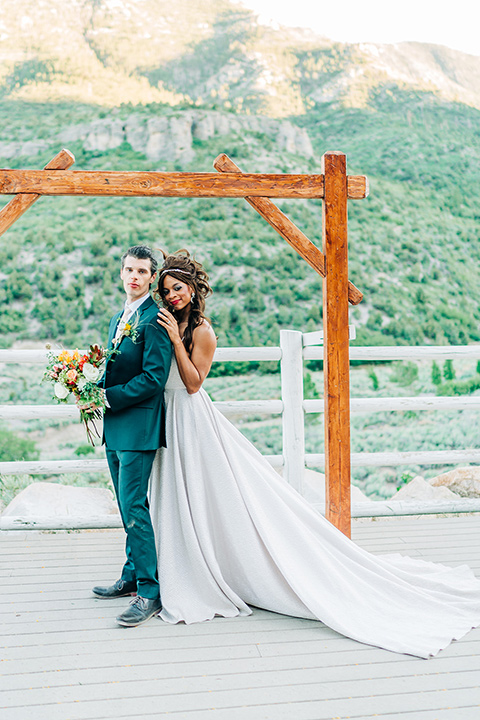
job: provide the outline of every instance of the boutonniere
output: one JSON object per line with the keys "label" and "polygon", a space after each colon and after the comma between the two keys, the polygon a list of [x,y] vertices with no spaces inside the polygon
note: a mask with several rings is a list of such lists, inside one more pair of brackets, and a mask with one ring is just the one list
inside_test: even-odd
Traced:
{"label": "boutonniere", "polygon": [[118,346],[124,337],[129,337],[132,342],[135,343],[138,337],[139,314],[135,314],[132,321],[127,322],[124,327],[115,344]]}

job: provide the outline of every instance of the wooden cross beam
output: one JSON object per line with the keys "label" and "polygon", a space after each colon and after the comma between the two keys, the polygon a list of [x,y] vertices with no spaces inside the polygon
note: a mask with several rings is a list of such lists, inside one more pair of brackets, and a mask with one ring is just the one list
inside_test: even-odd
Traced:
{"label": "wooden cross beam", "polygon": [[[0,174],[0,194],[34,193],[39,195],[122,196],[225,197],[235,198],[246,197],[264,197],[316,199],[324,197],[324,175],[229,173],[220,175],[215,173],[159,172],[123,172],[79,171],[19,170],[1,169]],[[365,176],[349,176],[347,182],[347,194],[349,198],[365,198],[368,193],[368,184]]]}

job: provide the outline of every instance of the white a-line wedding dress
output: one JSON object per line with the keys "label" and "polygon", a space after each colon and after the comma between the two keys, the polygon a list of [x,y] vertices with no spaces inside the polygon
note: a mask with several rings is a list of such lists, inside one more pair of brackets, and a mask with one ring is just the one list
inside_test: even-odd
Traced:
{"label": "white a-line wedding dress", "polygon": [[217,411],[204,389],[189,396],[182,381],[174,358],[166,388],[166,415],[167,447],[158,451],[151,477],[150,508],[158,545],[158,568],[163,607],[160,617],[169,623],[206,621],[216,615],[227,617],[251,614],[250,605],[287,615],[319,620],[346,637],[394,651],[428,658],[480,623],[480,583],[467,566],[453,568],[398,555],[376,556],[367,552],[343,535],[286,483],[244,436]]}

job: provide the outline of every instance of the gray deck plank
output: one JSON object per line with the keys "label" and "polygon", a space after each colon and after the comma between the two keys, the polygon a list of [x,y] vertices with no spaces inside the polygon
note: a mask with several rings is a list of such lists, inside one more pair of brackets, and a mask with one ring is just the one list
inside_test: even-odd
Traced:
{"label": "gray deck plank", "polygon": [[[420,693],[443,691],[448,692],[463,688],[467,694],[478,688],[478,674],[476,670],[453,674],[448,673],[390,678],[388,682],[384,682],[380,690],[377,678],[364,677],[359,679],[338,677],[329,680],[325,679],[320,669],[302,670],[283,672],[248,673],[227,676],[222,674],[188,678],[188,694],[217,693],[241,693],[250,689],[261,690],[277,688],[284,689],[293,687],[309,699],[316,689],[309,686],[322,684],[325,699],[361,698],[375,693],[377,697],[386,695]],[[103,701],[111,699],[123,700],[147,697],[154,694],[154,680],[139,679],[134,682],[123,682],[113,681],[84,685],[77,682],[67,686],[28,688],[29,701],[38,706],[50,704],[53,696],[56,703]],[[162,680],[161,694],[163,698],[185,693],[186,680],[182,677]],[[19,690],[8,690],[2,693],[2,706],[7,707],[22,707],[25,689]]]}
{"label": "gray deck plank", "polygon": [[[101,601],[91,596],[91,585],[114,581],[123,560],[124,534],[119,530],[102,531],[60,532],[18,531],[0,532],[0,575],[2,586],[0,621],[3,625],[1,698],[2,720],[96,719],[141,717],[207,720],[316,720],[351,717],[360,720],[377,716],[385,720],[472,720],[480,717],[480,627],[429,661],[372,648],[343,637],[318,622],[282,616],[256,609],[249,618],[219,619],[204,624],[171,626],[154,619],[138,629],[120,629],[113,620],[129,600]],[[353,538],[370,552],[409,554],[449,565],[467,563],[480,575],[480,517],[476,516],[387,518],[374,521],[357,520],[353,524]]]}
{"label": "gray deck plank", "polygon": [[[478,706],[474,708],[468,706],[443,709],[422,711],[417,709],[400,713],[388,711],[358,715],[357,704],[353,703],[346,713],[338,714],[337,707],[329,708],[326,714],[322,714],[322,709],[318,707],[318,703],[303,703],[301,704],[291,704],[286,708],[279,705],[273,705],[257,707],[247,707],[228,709],[220,709],[212,708],[206,711],[198,711],[167,713],[157,711],[153,713],[142,713],[142,718],[174,718],[174,720],[348,720],[372,720],[376,718],[383,720],[478,720],[479,714]],[[116,720],[132,720],[128,715],[118,715]],[[393,709],[395,706],[395,700],[393,697],[391,704]]]}
{"label": "gray deck plank", "polygon": [[[154,688],[150,683],[149,695],[141,695],[141,714],[157,712],[159,717],[181,711],[227,709],[231,718],[242,718],[245,706],[257,706],[257,718],[265,717],[263,705],[276,704],[275,720],[297,720],[308,717],[312,720],[322,720],[340,715],[370,714],[375,715],[387,712],[412,712],[418,710],[444,709],[454,706],[458,708],[480,705],[480,688],[445,689],[419,692],[407,692],[408,685],[392,694],[387,695],[335,697],[335,683],[316,683],[308,685],[240,689],[236,691],[222,690],[189,693],[189,683],[183,682],[183,691],[170,695],[153,694]],[[104,700],[83,699],[81,691],[78,700],[75,694],[67,701],[57,700],[57,692],[52,690],[49,703],[42,706],[34,702],[28,706],[22,705],[22,720],[37,720],[44,717],[50,720],[89,720],[96,717],[109,718],[124,714],[130,714],[135,717],[139,710],[139,697],[116,697],[116,684],[109,686],[111,696]],[[19,720],[18,707],[6,708],[2,711],[2,720]],[[304,714],[307,703],[309,714]]]}
{"label": "gray deck plank", "polygon": [[[467,656],[456,658],[437,657],[434,663],[413,658],[402,660],[394,664],[381,662],[360,664],[345,663],[332,665],[313,655],[295,655],[284,657],[230,659],[227,665],[223,660],[212,660],[203,662],[163,663],[142,661],[131,665],[131,655],[124,654],[111,659],[110,664],[93,667],[90,660],[82,669],[79,662],[74,668],[50,670],[39,661],[35,670],[29,665],[29,688],[56,687],[79,684],[83,685],[135,681],[206,677],[211,675],[255,677],[259,675],[270,682],[278,678],[283,682],[292,683],[297,676],[299,682],[311,682],[309,673],[316,672],[316,681],[376,679],[432,675],[447,677],[459,673],[480,671],[480,657]],[[21,662],[7,664],[9,673],[0,678],[0,688],[12,691],[25,688],[25,665]]]}

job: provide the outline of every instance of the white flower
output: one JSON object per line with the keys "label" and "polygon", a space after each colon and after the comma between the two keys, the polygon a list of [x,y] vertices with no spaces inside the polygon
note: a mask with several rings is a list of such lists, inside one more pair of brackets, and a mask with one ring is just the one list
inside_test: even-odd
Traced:
{"label": "white flower", "polygon": [[85,376],[86,380],[93,383],[97,381],[100,375],[100,370],[96,367],[90,363],[85,363],[83,366],[83,375]]}
{"label": "white flower", "polygon": [[84,388],[87,383],[87,381],[84,377],[80,377],[77,383],[77,389],[81,392]]}
{"label": "white flower", "polygon": [[70,391],[61,383],[60,382],[56,382],[54,386],[54,392],[56,397],[61,400],[67,398],[70,393]]}

